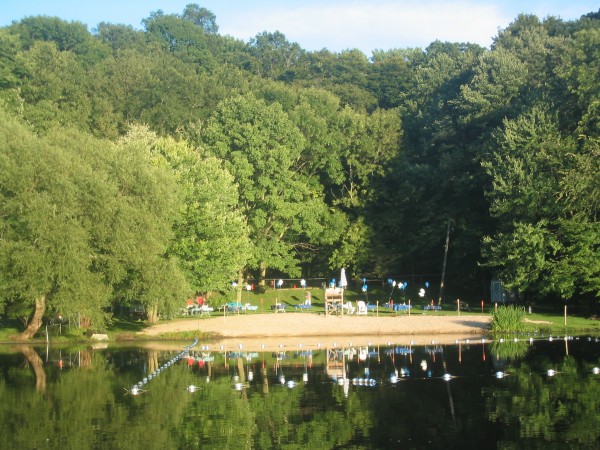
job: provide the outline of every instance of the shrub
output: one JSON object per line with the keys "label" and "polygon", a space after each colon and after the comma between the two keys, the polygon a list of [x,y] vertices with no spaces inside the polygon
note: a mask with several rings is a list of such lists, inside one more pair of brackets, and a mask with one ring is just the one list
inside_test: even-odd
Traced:
{"label": "shrub", "polygon": [[524,307],[511,306],[502,306],[495,309],[492,313],[491,330],[494,332],[523,332],[525,325],[524,323],[525,311]]}

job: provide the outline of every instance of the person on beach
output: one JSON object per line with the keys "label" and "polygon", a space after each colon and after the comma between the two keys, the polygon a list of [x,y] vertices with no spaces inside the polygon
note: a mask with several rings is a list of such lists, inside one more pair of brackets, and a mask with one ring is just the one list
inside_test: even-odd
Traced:
{"label": "person on beach", "polygon": [[311,305],[311,293],[310,291],[306,291],[305,296],[305,305]]}

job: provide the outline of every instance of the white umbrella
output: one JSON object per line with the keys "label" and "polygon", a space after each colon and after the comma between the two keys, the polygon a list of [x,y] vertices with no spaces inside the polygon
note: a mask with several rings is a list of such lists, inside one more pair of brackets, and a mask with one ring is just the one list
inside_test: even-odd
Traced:
{"label": "white umbrella", "polygon": [[342,288],[344,288],[348,285],[346,275],[345,268],[342,268],[341,271],[339,285]]}

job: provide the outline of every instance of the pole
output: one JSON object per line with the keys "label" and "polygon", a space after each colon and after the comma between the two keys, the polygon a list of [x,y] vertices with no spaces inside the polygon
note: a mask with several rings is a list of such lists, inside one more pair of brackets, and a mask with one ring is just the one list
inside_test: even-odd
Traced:
{"label": "pole", "polygon": [[441,305],[443,295],[445,275],[446,268],[447,258],[449,243],[450,230],[451,224],[451,220],[449,218],[447,228],[447,234],[446,238],[444,255],[443,262],[442,274],[441,278],[440,289],[438,300],[438,305]]}

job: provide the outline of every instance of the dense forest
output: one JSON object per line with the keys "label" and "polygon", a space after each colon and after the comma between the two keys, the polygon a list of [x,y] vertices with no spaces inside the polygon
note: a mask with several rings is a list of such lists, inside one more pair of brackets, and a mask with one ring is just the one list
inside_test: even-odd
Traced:
{"label": "dense forest", "polygon": [[78,312],[86,323],[102,329],[111,305],[141,301],[153,322],[175,310],[190,293],[222,290],[233,281],[263,280],[267,277],[327,277],[344,266],[353,279],[417,276],[439,285],[448,236],[445,290],[468,298],[489,298],[489,279],[497,278],[525,299],[597,302],[600,297],[600,232],[598,218],[600,195],[600,11],[573,21],[522,15],[498,33],[489,49],[468,43],[433,42],[426,48],[402,48],[376,51],[369,57],[357,50],[308,52],[279,32],[261,32],[247,43],[221,34],[214,13],[192,3],[180,14],[170,16],[158,10],[142,21],[143,30],[103,22],[90,32],[84,24],[47,16],[27,17],[0,30],[0,313],[22,318],[27,327],[22,337],[33,337],[47,311]]}

